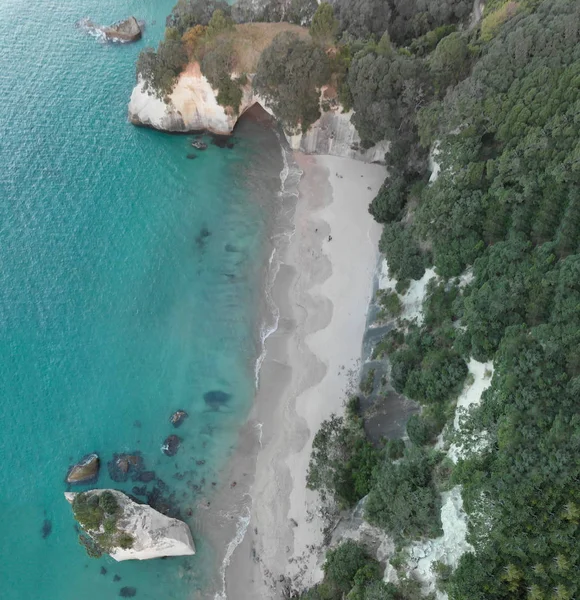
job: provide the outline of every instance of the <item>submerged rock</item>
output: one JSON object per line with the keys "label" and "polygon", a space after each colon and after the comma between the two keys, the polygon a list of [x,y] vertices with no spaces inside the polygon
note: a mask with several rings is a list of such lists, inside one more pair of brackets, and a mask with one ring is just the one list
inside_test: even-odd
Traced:
{"label": "submerged rock", "polygon": [[71,467],[67,475],[66,480],[68,483],[77,484],[93,482],[97,480],[100,466],[100,460],[96,452],[83,457],[83,459]]}
{"label": "submerged rock", "polygon": [[178,410],[171,416],[170,420],[171,424],[175,427],[179,427],[188,416],[189,416],[187,412],[183,410]]}
{"label": "submerged rock", "polygon": [[204,398],[206,405],[212,409],[217,411],[223,406],[227,405],[232,395],[219,390],[213,390],[204,394]]}
{"label": "submerged rock", "polygon": [[45,539],[51,534],[52,530],[52,523],[49,519],[45,519],[42,526],[41,533],[43,539]]}
{"label": "submerged rock", "polygon": [[173,434],[168,436],[164,442],[163,446],[161,448],[162,452],[168,456],[174,456],[178,451],[181,440],[177,435]]}
{"label": "submerged rock", "polygon": [[119,596],[122,597],[135,597],[137,592],[135,587],[131,587],[127,586],[120,589]]}
{"label": "submerged rock", "polygon": [[156,475],[154,471],[142,471],[144,472],[140,473],[137,479],[139,481],[147,483],[153,481],[156,477]]}
{"label": "submerged rock", "polygon": [[[118,505],[115,537],[110,538],[110,547],[101,549],[117,561],[134,560],[144,560],[163,557],[191,555],[195,554],[195,547],[190,530],[187,524],[177,519],[165,516],[150,506],[135,502],[122,492],[115,490],[96,489],[83,493],[89,504],[95,496],[97,505],[100,497],[106,491],[112,494]],[[100,524],[98,529],[85,529],[85,533],[91,538],[100,531]],[[66,492],[64,497],[72,504],[77,494]]]}
{"label": "submerged rock", "polygon": [[140,452],[137,451],[132,453],[124,453],[114,454],[112,460],[107,463],[109,475],[114,482],[125,482],[131,477],[133,481],[139,480],[139,477],[144,468],[144,462]]}

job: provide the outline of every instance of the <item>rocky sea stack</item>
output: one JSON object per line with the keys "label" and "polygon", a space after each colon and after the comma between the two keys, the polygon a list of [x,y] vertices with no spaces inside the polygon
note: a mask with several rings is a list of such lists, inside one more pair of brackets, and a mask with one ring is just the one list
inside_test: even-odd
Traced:
{"label": "rocky sea stack", "polygon": [[75,484],[79,484],[93,482],[97,481],[100,465],[100,459],[96,453],[88,454],[80,461],[71,467],[66,478],[67,483]]}
{"label": "rocky sea stack", "polygon": [[143,22],[140,23],[133,15],[125,20],[119,21],[109,26],[97,25],[89,19],[84,19],[78,22],[78,25],[83,28],[88,32],[99,37],[104,36],[105,40],[110,42],[123,43],[135,42],[142,37],[143,26]]}
{"label": "rocky sea stack", "polygon": [[81,493],[66,492],[65,497],[72,506],[75,518],[84,531],[78,539],[91,557],[99,557],[105,552],[117,561],[134,560],[144,560],[163,557],[191,555],[195,554],[195,547],[189,527],[186,523],[163,515],[148,505],[136,503],[123,493],[116,490],[96,489]]}
{"label": "rocky sea stack", "polygon": [[140,25],[135,17],[132,16],[122,21],[120,21],[108,27],[101,27],[101,30],[109,41],[122,42],[131,42],[139,40],[142,35],[142,30]]}

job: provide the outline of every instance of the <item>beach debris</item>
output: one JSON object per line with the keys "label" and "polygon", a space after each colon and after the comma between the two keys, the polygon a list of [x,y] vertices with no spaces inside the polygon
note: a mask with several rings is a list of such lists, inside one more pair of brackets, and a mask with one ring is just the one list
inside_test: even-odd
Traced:
{"label": "beach debris", "polygon": [[124,453],[114,454],[112,460],[107,463],[108,470],[110,478],[116,482],[125,482],[130,478],[134,481],[139,480],[139,476],[144,469],[144,462],[140,452],[136,451],[131,453]]}
{"label": "beach debris", "polygon": [[120,589],[119,596],[122,597],[132,597],[136,596],[137,591],[135,587],[131,587],[127,586]]}
{"label": "beach debris", "polygon": [[80,461],[71,467],[68,472],[66,479],[67,483],[77,484],[93,482],[97,480],[100,466],[100,460],[96,452],[83,457]]}
{"label": "beach debris", "polygon": [[332,241],[332,236],[330,235],[329,234],[328,239],[329,242]]}
{"label": "beach debris", "polygon": [[237,484],[237,483],[238,482],[234,481],[230,484],[230,488],[235,488]]}
{"label": "beach debris", "polygon": [[191,144],[191,146],[199,150],[204,150],[208,147],[206,143],[200,140],[194,140]]}
{"label": "beach debris", "polygon": [[189,416],[187,412],[183,410],[177,410],[171,415],[170,420],[171,424],[175,427],[180,427],[185,419]]}
{"label": "beach debris", "polygon": [[298,527],[298,524],[296,520],[292,518],[290,518],[290,523],[292,527]]}
{"label": "beach debris", "polygon": [[168,456],[173,456],[178,452],[179,446],[181,442],[181,438],[174,434],[172,434],[166,438],[161,448],[163,453]]}
{"label": "beach debris", "polygon": [[229,401],[232,395],[219,390],[213,390],[204,394],[204,400],[207,406],[211,408],[212,410],[219,411],[221,407],[225,406]]}
{"label": "beach debris", "polygon": [[52,530],[52,524],[51,520],[47,519],[44,519],[41,531],[42,538],[45,539],[51,534]]}

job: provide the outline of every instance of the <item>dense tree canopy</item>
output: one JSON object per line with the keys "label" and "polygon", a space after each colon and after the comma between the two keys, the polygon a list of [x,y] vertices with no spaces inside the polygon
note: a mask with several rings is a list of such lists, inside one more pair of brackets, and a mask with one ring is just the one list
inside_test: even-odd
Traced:
{"label": "dense tree canopy", "polygon": [[271,45],[261,54],[254,82],[255,90],[267,100],[277,116],[288,129],[300,128],[304,131],[320,117],[319,96],[319,88],[330,79],[329,59],[319,47],[307,41],[300,39],[296,34],[285,32],[276,36]]}
{"label": "dense tree canopy", "polygon": [[401,461],[396,462],[386,459],[377,467],[374,477],[374,483],[365,506],[365,516],[370,522],[383,528],[396,539],[415,540],[424,536],[435,537],[440,533],[440,504],[439,495],[432,481],[432,468],[438,457],[417,448],[407,450]]}

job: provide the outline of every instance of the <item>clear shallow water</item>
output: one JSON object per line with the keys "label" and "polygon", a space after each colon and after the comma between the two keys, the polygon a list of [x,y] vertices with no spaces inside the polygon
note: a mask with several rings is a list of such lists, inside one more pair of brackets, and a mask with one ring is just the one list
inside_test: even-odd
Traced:
{"label": "clear shallow water", "polygon": [[[126,122],[127,103],[134,81],[134,62],[141,47],[157,43],[174,0],[78,0],[26,2],[5,0],[0,5],[0,347],[0,515],[0,595],[5,600],[105,600],[118,597],[121,586],[137,587],[137,599],[189,599],[215,575],[214,551],[204,542],[203,521],[195,507],[208,500],[253,399],[260,288],[269,252],[267,238],[282,163],[275,135],[248,121],[240,127],[233,151],[211,146],[195,160],[186,160],[191,139],[135,128]],[[188,510],[199,553],[194,558],[118,563],[109,558],[90,560],[77,542],[71,512],[63,497],[67,467],[87,452],[98,451],[105,464],[115,452],[142,451],[147,469],[154,470],[185,516]],[[87,16],[105,24],[132,14],[148,23],[143,41],[133,45],[103,45],[74,27],[75,21]],[[177,433],[184,439],[177,457],[166,458],[159,449],[165,437],[174,432],[167,419],[179,407],[191,414]],[[229,402],[216,411],[204,401],[204,394],[215,389],[231,395]],[[98,487],[111,485],[103,463]],[[40,533],[46,519],[53,529],[45,539]],[[136,483],[113,484],[129,492]]]}

